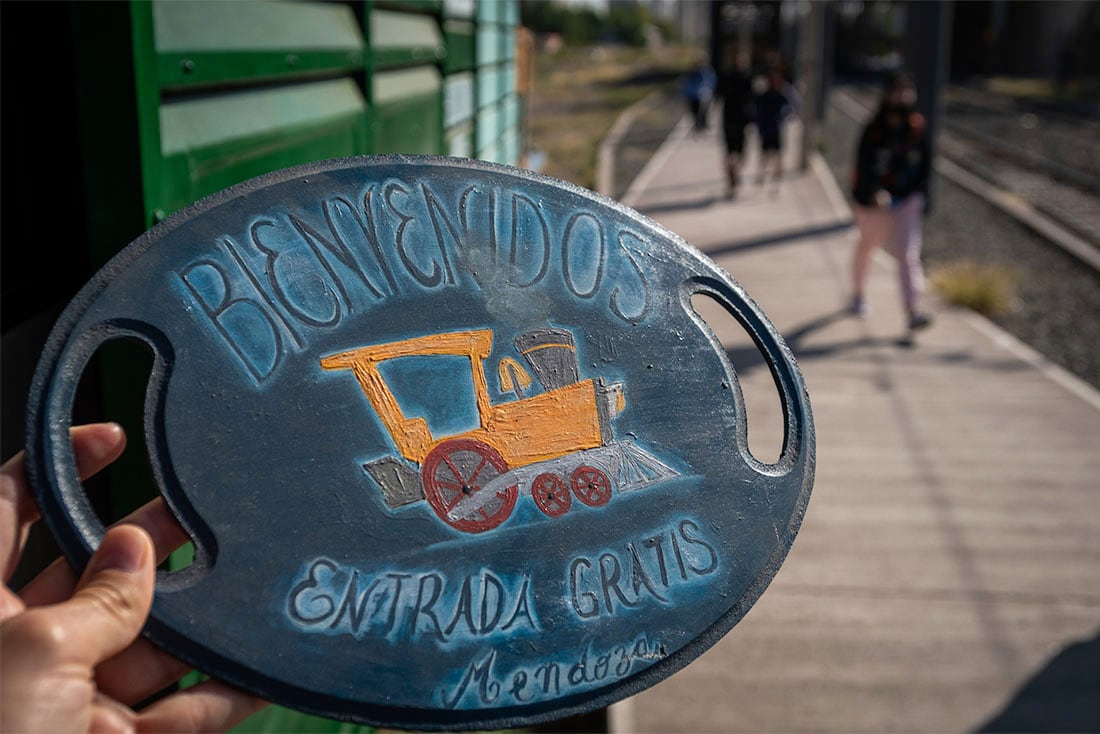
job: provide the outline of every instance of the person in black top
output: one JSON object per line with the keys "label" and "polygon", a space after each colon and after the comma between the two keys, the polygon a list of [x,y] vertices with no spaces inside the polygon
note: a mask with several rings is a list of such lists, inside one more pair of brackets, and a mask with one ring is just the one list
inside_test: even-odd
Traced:
{"label": "person in black top", "polygon": [[723,130],[726,149],[726,170],[728,183],[727,196],[732,199],[739,183],[746,128],[755,117],[749,53],[739,52],[733,67],[718,79],[717,94],[723,98]]}
{"label": "person in black top", "polygon": [[777,185],[782,176],[782,127],[785,120],[799,111],[802,101],[800,96],[794,88],[787,80],[780,65],[774,63],[767,71],[767,85],[765,90],[755,98],[756,125],[761,144],[760,183],[764,183],[767,173],[771,170],[773,182]]}
{"label": "person in black top", "polygon": [[910,330],[927,327],[932,319],[920,308],[924,287],[924,276],[921,262],[922,216],[926,210],[930,167],[930,154],[925,132],[925,119],[915,110],[916,92],[911,77],[900,72],[891,76],[885,85],[878,110],[861,134],[853,177],[852,193],[860,236],[853,258],[851,311],[859,316],[867,313],[864,292],[874,249],[892,238],[898,263],[902,297]]}

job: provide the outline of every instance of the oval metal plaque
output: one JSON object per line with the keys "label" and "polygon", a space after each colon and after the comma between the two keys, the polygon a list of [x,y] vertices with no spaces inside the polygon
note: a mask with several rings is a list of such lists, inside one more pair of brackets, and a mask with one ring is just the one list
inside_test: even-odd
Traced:
{"label": "oval metal plaque", "polygon": [[[520,170],[458,159],[401,156],[336,160],[277,172],[213,195],[155,227],[117,256],[74,300],[54,330],[36,375],[28,428],[29,469],[39,502],[68,558],[82,566],[103,533],[77,477],[67,434],[76,383],[96,348],[113,339],[139,340],[156,355],[146,397],[146,435],[159,488],[197,545],[194,565],[160,577],[147,637],[212,675],[283,704],[330,717],[408,728],[494,728],[529,724],[604,706],[665,678],[699,655],[738,621],[772,578],[796,534],[813,483],[814,435],[806,391],[793,358],[765,317],[730,276],[676,236],[627,208],[571,185]],[[690,306],[697,292],[717,299],[751,333],[775,375],[786,420],[784,451],[776,465],[756,462],[746,448],[745,414],[736,375],[716,337]]]}

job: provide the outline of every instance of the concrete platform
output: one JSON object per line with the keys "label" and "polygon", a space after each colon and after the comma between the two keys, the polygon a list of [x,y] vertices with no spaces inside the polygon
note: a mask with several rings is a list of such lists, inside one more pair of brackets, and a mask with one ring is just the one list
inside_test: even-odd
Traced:
{"label": "concrete platform", "polygon": [[[818,475],[804,525],[784,566],[756,606],[717,646],[667,681],[612,708],[610,725],[615,732],[803,732],[1100,731],[1100,393],[1050,364],[980,317],[933,303],[936,322],[910,347],[899,346],[904,320],[892,257],[876,259],[869,290],[870,315],[862,320],[844,313],[854,232],[845,199],[823,164],[796,173],[797,150],[788,150],[788,174],[776,189],[749,185],[733,200],[725,199],[718,131],[696,138],[682,125],[659,150],[624,198],[708,253],[746,287],[792,346],[807,379],[818,432]],[[732,320],[704,308],[739,370],[748,408],[750,447],[762,460],[777,457],[782,425],[775,388],[755,349]]]}

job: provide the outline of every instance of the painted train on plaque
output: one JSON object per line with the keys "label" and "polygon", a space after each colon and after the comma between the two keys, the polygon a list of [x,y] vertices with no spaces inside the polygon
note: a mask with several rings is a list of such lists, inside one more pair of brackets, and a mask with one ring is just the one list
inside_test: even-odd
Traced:
{"label": "painted train on plaque", "polygon": [[[515,395],[514,400],[494,404],[490,397],[485,365],[493,350],[494,333],[488,329],[437,333],[349,350],[323,358],[320,363],[325,370],[351,370],[396,448],[399,455],[385,455],[364,463],[363,468],[378,486],[385,504],[393,511],[426,500],[434,514],[447,525],[465,533],[479,533],[495,529],[510,517],[521,494],[529,494],[540,511],[550,518],[560,517],[571,510],[573,497],[588,507],[603,507],[615,492],[631,492],[679,475],[676,470],[630,439],[615,440],[611,423],[626,407],[624,385],[597,378],[581,379],[572,331],[544,326],[516,336],[512,343],[534,372],[539,384],[514,357],[501,357],[496,369],[501,394]],[[451,413],[431,425],[424,416],[407,416],[391,384],[423,370],[447,386],[443,391],[434,383],[431,392],[444,394],[443,408]],[[431,361],[448,361],[449,368],[432,372]],[[426,392],[410,384],[406,397]],[[473,405],[463,405],[459,397],[465,393]]]}

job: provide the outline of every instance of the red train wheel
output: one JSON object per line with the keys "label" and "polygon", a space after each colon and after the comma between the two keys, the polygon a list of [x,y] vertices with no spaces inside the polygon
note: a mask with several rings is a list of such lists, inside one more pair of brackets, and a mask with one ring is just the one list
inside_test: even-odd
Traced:
{"label": "red train wheel", "polygon": [[571,496],[563,478],[553,473],[544,473],[537,476],[532,483],[531,492],[534,500],[539,509],[548,516],[554,518],[561,516],[569,510],[571,503]]}
{"label": "red train wheel", "polygon": [[442,443],[434,448],[423,461],[421,476],[426,499],[439,517],[447,524],[463,532],[480,533],[496,527],[509,517],[517,501],[518,485],[506,487],[489,495],[483,494],[484,485],[508,471],[507,464],[498,452],[490,446],[472,439],[458,439]]}
{"label": "red train wheel", "polygon": [[586,465],[582,465],[574,470],[571,477],[573,491],[581,502],[589,506],[596,507],[605,505],[610,500],[612,492],[611,482],[607,475],[598,468]]}

